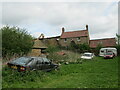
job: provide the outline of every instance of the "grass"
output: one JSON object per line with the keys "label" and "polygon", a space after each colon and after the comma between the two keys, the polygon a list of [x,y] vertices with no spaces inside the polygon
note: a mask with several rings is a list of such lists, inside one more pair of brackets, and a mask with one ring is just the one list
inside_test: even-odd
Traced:
{"label": "grass", "polygon": [[62,64],[59,71],[45,72],[37,71],[22,73],[24,72],[17,72],[8,68],[7,67],[3,68],[3,73],[2,71],[3,77],[3,84],[2,82],[3,88],[118,88],[118,58],[120,58],[120,57],[117,57],[113,59],[104,59],[101,57],[96,57],[95,59],[90,61],[91,60],[84,60],[82,64],[67,64],[69,65]]}
{"label": "grass", "polygon": [[50,60],[53,59],[53,61],[57,63],[62,62],[76,62],[78,58],[79,60],[80,58],[80,54],[79,53],[75,53],[71,51],[63,50],[61,51],[65,53],[65,55],[59,55],[55,53],[57,52],[51,53],[50,54],[48,57]]}

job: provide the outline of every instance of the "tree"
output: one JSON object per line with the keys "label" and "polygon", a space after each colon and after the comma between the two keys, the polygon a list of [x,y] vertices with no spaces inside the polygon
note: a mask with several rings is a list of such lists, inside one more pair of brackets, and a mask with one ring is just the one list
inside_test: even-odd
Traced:
{"label": "tree", "polygon": [[120,55],[120,35],[116,34],[117,41],[117,45],[115,46],[117,50],[118,54],[119,57]]}
{"label": "tree", "polygon": [[72,41],[69,46],[69,49],[73,51],[76,51],[82,53],[86,51],[90,51],[90,49],[89,45],[85,43],[81,44],[77,44],[73,41]]}
{"label": "tree", "polygon": [[103,46],[99,43],[95,49],[95,55],[99,55],[99,52],[102,47]]}
{"label": "tree", "polygon": [[0,60],[2,57],[2,33],[0,29]]}
{"label": "tree", "polygon": [[69,46],[68,47],[69,49],[74,51],[77,47],[75,42],[73,41],[71,41]]}
{"label": "tree", "polygon": [[15,55],[13,54],[23,55],[28,53],[31,49],[33,45],[33,37],[29,34],[28,33],[25,29],[20,29],[22,28],[16,27],[5,26],[0,29],[2,32],[2,55],[3,57],[10,56]]}
{"label": "tree", "polygon": [[82,52],[90,51],[90,48],[88,44],[84,43],[82,44],[78,44],[78,48],[79,52],[84,53]]}
{"label": "tree", "polygon": [[117,44],[120,45],[120,35],[116,34],[117,40]]}

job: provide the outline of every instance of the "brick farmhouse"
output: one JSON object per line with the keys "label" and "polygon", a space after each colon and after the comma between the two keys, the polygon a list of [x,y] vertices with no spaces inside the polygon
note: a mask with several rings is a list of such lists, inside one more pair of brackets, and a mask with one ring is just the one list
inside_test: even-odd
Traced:
{"label": "brick farmhouse", "polygon": [[72,32],[65,32],[65,30],[66,29],[62,28],[62,34],[61,34],[59,42],[61,46],[69,46],[72,41],[73,41],[77,44],[83,44],[84,43],[89,44],[89,38],[88,25],[86,25],[86,30],[70,31]]}
{"label": "brick farmhouse", "polygon": [[62,32],[60,36],[52,37],[44,38],[44,35],[42,34],[36,39],[34,40],[34,44],[32,52],[36,53],[36,55],[38,55],[42,54],[42,50],[43,52],[47,47],[47,46],[51,45],[52,46],[60,46],[58,45],[66,47],[70,45],[71,42],[73,42],[77,44],[81,44],[85,43],[89,45],[91,48],[95,48],[99,45],[101,45],[103,47],[114,47],[116,44],[116,39],[114,38],[106,38],[102,39],[90,40],[89,34],[88,25],[86,25],[86,29],[84,30],[78,30],[76,31],[72,30],[74,31],[65,32],[65,30],[66,29],[62,28]]}

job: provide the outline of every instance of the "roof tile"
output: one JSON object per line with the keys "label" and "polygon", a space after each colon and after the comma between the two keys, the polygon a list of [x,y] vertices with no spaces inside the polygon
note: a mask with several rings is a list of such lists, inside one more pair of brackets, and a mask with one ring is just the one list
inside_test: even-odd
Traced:
{"label": "roof tile", "polygon": [[88,30],[79,30],[81,31],[77,31],[67,32],[63,32],[60,38],[70,38],[75,37],[88,36]]}
{"label": "roof tile", "polygon": [[112,47],[116,45],[116,39],[114,38],[108,38],[104,39],[100,39],[94,40],[90,40],[90,47],[92,48],[96,48],[98,44],[102,44],[103,47]]}

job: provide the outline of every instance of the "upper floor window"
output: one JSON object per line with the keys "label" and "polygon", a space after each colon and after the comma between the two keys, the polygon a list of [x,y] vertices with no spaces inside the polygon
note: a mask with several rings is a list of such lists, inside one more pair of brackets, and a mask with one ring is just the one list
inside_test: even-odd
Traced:
{"label": "upper floor window", "polygon": [[79,38],[78,36],[77,41],[80,41],[80,37]]}
{"label": "upper floor window", "polygon": [[99,42],[97,43],[101,45],[102,45],[102,41],[101,41]]}

